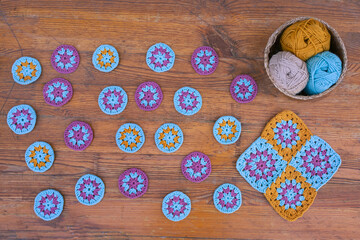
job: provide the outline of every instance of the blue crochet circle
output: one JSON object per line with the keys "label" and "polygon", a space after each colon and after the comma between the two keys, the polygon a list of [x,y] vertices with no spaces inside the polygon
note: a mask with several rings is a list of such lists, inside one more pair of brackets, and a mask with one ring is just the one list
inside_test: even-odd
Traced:
{"label": "blue crochet circle", "polygon": [[27,149],[25,153],[25,160],[27,164],[27,165],[32,171],[37,172],[44,172],[51,168],[52,165],[54,161],[55,156],[54,152],[52,148],[48,143],[40,141],[37,141],[30,145]]}
{"label": "blue crochet circle", "polygon": [[31,106],[23,104],[21,105],[15,106],[11,109],[10,110],[7,115],[7,121],[8,125],[13,132],[19,135],[25,134],[30,132],[34,129],[36,122],[36,112]]}
{"label": "blue crochet circle", "polygon": [[185,194],[179,191],[174,191],[165,196],[162,203],[162,210],[164,215],[170,220],[175,222],[180,221],[186,218],[189,214],[191,210],[191,201],[189,197]]}
{"label": "blue crochet circle", "polygon": [[242,202],[241,192],[239,188],[232,184],[226,183],[218,187],[215,191],[213,197],[213,201],[215,206],[220,212],[229,214],[234,212],[238,210],[241,206]]}
{"label": "blue crochet circle", "polygon": [[87,174],[80,177],[75,186],[75,194],[78,201],[83,204],[86,205],[90,206],[99,203],[102,199],[104,195],[105,191],[105,185],[102,180],[98,177],[94,175],[90,174]]}
{"label": "blue crochet circle", "polygon": [[173,50],[167,45],[163,43],[156,43],[148,49],[146,57],[146,62],[150,69],[151,69],[156,72],[164,72],[169,70],[173,67],[175,60],[175,54]]}
{"label": "blue crochet circle", "polygon": [[113,46],[109,45],[101,45],[94,51],[92,59],[93,64],[95,68],[102,72],[109,72],[113,70],[118,66],[119,62],[119,55],[117,51]]}
{"label": "blue crochet circle", "polygon": [[112,115],[120,114],[125,108],[127,104],[128,100],[128,98],[127,94],[121,87],[117,86],[111,86],[104,88],[100,93],[98,99],[98,103],[100,108],[105,114]]}
{"label": "blue crochet circle", "polygon": [[175,93],[174,98],[174,105],[176,110],[180,113],[184,115],[192,115],[196,113],[201,109],[202,105],[202,98],[200,94],[196,89],[189,87],[182,87]]}
{"label": "blue crochet circle", "polygon": [[155,134],[155,141],[156,145],[160,151],[167,153],[171,153],[177,151],[181,146],[183,142],[183,135],[182,131],[178,125],[171,123],[166,123],[159,127]]}
{"label": "blue crochet circle", "polygon": [[21,57],[15,61],[12,67],[12,73],[14,81],[19,84],[23,85],[27,85],[33,82],[34,82],[40,77],[42,70],[40,63],[37,59],[30,57]]}
{"label": "blue crochet circle", "polygon": [[235,117],[231,116],[221,116],[215,123],[213,129],[213,134],[215,138],[219,143],[224,144],[230,144],[234,143],[239,139],[241,132],[241,124]]}
{"label": "blue crochet circle", "polygon": [[127,123],[125,124],[121,125],[116,134],[116,142],[119,148],[123,151],[129,153],[133,153],[138,151],[143,145],[145,141],[145,137],[144,133],[142,129],[139,125],[131,123]]}
{"label": "blue crochet circle", "polygon": [[34,211],[37,216],[46,221],[49,221],[54,219],[58,217],[62,213],[64,204],[64,199],[62,195],[57,191],[52,189],[48,189],[41,192],[35,197],[34,202]]}

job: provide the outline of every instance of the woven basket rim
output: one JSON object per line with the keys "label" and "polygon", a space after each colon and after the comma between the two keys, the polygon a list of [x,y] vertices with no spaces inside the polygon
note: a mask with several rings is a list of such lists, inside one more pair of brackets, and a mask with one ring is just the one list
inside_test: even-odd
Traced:
{"label": "woven basket rim", "polygon": [[[276,29],[273,33],[268,40],[267,44],[264,51],[264,65],[267,74],[269,78],[275,87],[281,92],[289,97],[296,99],[303,100],[309,100],[322,97],[322,96],[326,95],[337,87],[342,81],[347,71],[348,60],[347,57],[347,52],[344,44],[342,40],[337,31],[333,28],[326,22],[320,19],[314,17],[304,16],[300,17],[294,18],[286,22]],[[342,72],[337,82],[331,87],[325,91],[319,94],[306,96],[307,95],[294,95],[282,89],[275,81],[271,76],[269,68],[269,55],[271,47],[275,44],[279,34],[280,34],[289,26],[298,21],[306,20],[308,19],[313,19],[323,23],[331,34],[333,38],[335,38],[340,46],[338,46],[343,55],[342,64]]]}

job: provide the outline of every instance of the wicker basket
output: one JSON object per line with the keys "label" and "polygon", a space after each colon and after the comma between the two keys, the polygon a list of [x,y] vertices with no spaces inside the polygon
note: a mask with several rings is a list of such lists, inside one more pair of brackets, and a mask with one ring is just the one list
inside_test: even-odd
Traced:
{"label": "wicker basket", "polygon": [[264,65],[268,76],[277,89],[286,95],[294,99],[307,100],[318,98],[323,96],[329,93],[339,85],[343,79],[347,69],[348,62],[346,49],[342,40],[337,32],[330,25],[325,22],[321,20],[316,18],[312,18],[324,24],[328,29],[331,35],[331,42],[330,51],[338,56],[342,61],[342,72],[337,82],[331,87],[325,91],[319,94],[315,95],[302,95],[302,92],[296,95],[291,94],[279,87],[274,80],[270,74],[269,67],[269,61],[272,56],[278,52],[282,51],[280,41],[281,36],[284,30],[289,26],[296,22],[304,20],[311,18],[312,17],[298,17],[287,22],[279,27],[270,37],[266,46],[264,54]]}

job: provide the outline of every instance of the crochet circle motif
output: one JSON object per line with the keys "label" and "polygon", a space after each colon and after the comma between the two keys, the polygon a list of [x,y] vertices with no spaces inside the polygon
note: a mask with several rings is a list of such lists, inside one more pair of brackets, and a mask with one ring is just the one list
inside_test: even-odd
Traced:
{"label": "crochet circle motif", "polygon": [[204,46],[197,48],[193,53],[191,58],[191,62],[192,66],[197,73],[201,75],[207,75],[211,74],[216,70],[219,60],[218,61],[218,56],[214,49],[210,47]]}
{"label": "crochet circle motif", "polygon": [[200,94],[196,89],[188,87],[185,87],[181,88],[175,93],[174,98],[174,105],[176,110],[180,113],[184,115],[192,115],[196,113],[201,109],[202,105],[202,98]]}
{"label": "crochet circle motif", "polygon": [[218,119],[215,123],[213,129],[213,133],[215,138],[219,143],[224,144],[230,144],[234,143],[239,139],[241,132],[241,124],[235,117],[229,116],[223,116]]}
{"label": "crochet circle motif", "polygon": [[80,59],[79,54],[75,47],[70,45],[59,45],[54,51],[51,57],[51,63],[53,67],[57,72],[65,74],[74,72],[78,67]]}
{"label": "crochet circle motif", "polygon": [[67,127],[64,133],[64,137],[65,143],[68,147],[76,151],[82,151],[86,149],[91,143],[93,138],[93,132],[89,124],[79,121],[74,121]]}
{"label": "crochet circle motif", "polygon": [[118,66],[119,62],[119,55],[117,51],[113,46],[107,45],[101,45],[94,51],[93,55],[92,60],[94,67],[100,71],[105,72],[109,72],[113,70]]}
{"label": "crochet circle motif", "polygon": [[127,104],[128,100],[128,97],[126,93],[121,87],[117,86],[111,86],[104,88],[100,93],[98,99],[98,103],[100,108],[105,114],[112,115],[120,114],[125,108]]}
{"label": "crochet circle motif", "polygon": [[7,115],[7,121],[8,125],[13,132],[19,135],[25,134],[30,132],[34,129],[36,122],[36,115],[35,111],[31,106],[23,104],[24,105],[13,106],[15,107],[11,108]]}
{"label": "crochet circle motif", "polygon": [[183,135],[182,131],[178,125],[171,123],[165,123],[156,131],[155,136],[155,142],[159,150],[166,153],[171,153],[177,151],[181,146],[183,142]]}
{"label": "crochet circle motif", "polygon": [[238,210],[241,206],[242,202],[241,192],[239,188],[232,184],[226,183],[218,187],[215,191],[213,197],[214,204],[215,206],[220,212],[229,214],[234,212]]}
{"label": "crochet circle motif", "polygon": [[174,222],[180,221],[186,218],[189,214],[191,210],[191,201],[189,197],[185,194],[179,191],[175,191],[171,193],[170,193],[164,197],[162,205],[162,210],[165,217]]}
{"label": "crochet circle motif", "polygon": [[182,172],[185,177],[189,180],[193,182],[201,182],[203,181],[210,175],[211,171],[211,163],[209,157],[203,153],[199,152],[192,152],[183,159],[181,166]]}
{"label": "crochet circle motif", "polygon": [[163,94],[160,87],[157,83],[153,82],[145,82],[141,84],[140,84],[137,89],[135,93],[135,100],[139,108],[146,111],[151,111],[157,109],[160,105],[162,101],[163,97]]}
{"label": "crochet circle motif", "polygon": [[100,202],[102,199],[104,195],[105,191],[105,186],[102,180],[98,177],[94,175],[90,174],[86,174],[81,177],[80,178],[77,182],[75,188],[75,193],[77,200],[81,203],[85,205],[94,205]]}
{"label": "crochet circle motif", "polygon": [[148,178],[146,174],[142,171],[139,169],[135,168],[131,168],[123,172],[120,176],[118,182],[118,186],[121,193],[125,196],[132,199],[137,198],[143,195],[147,191],[148,185]]}
{"label": "crochet circle motif", "polygon": [[34,211],[37,216],[46,221],[49,221],[59,217],[63,210],[64,203],[64,199],[62,195],[57,191],[52,189],[48,189],[41,192],[35,197],[34,202]]}
{"label": "crochet circle motif", "polygon": [[65,79],[61,78],[56,78],[52,80],[51,80],[44,85],[43,92],[44,101],[50,105],[57,107],[61,106],[65,104],[72,98],[73,92],[72,86],[70,82]]}
{"label": "crochet circle motif", "polygon": [[156,43],[148,49],[146,56],[146,62],[150,69],[151,69],[156,72],[164,72],[169,70],[173,67],[175,60],[175,54],[173,50],[167,45],[163,43]]}
{"label": "crochet circle motif", "polygon": [[230,87],[230,92],[234,100],[235,100],[240,103],[247,103],[253,101],[257,94],[257,85],[253,78],[247,75],[240,75],[234,78]]}
{"label": "crochet circle motif", "polygon": [[35,142],[28,147],[25,153],[25,160],[29,169],[30,169],[35,172],[44,172],[51,168],[52,165],[54,161],[55,156],[54,152],[52,148],[48,143],[39,141]]}
{"label": "crochet circle motif", "polygon": [[12,67],[12,73],[14,81],[19,84],[23,85],[27,85],[33,82],[34,82],[40,77],[42,70],[40,63],[37,59],[30,57],[21,57],[15,61]]}
{"label": "crochet circle motif", "polygon": [[133,153],[138,151],[143,145],[145,141],[145,137],[144,133],[142,129],[139,125],[131,123],[126,123],[119,128],[116,134],[116,142],[119,148],[123,151],[129,153]]}

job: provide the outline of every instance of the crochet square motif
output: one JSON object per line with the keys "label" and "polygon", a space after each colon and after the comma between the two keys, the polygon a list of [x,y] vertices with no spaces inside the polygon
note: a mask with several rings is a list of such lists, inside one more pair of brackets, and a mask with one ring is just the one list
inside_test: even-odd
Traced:
{"label": "crochet square motif", "polygon": [[313,135],[300,118],[294,113],[290,111],[283,111],[270,120],[260,136],[239,158],[236,165],[238,171],[252,187],[263,193],[270,204],[280,216],[289,221],[293,221],[300,217],[306,212],[313,202],[319,189],[332,178],[341,164],[340,156],[322,139],[317,136]]}

